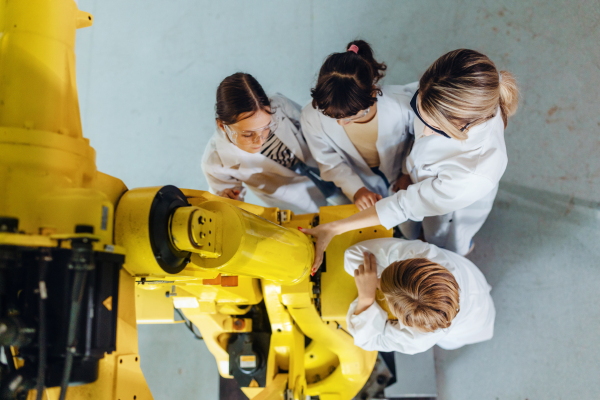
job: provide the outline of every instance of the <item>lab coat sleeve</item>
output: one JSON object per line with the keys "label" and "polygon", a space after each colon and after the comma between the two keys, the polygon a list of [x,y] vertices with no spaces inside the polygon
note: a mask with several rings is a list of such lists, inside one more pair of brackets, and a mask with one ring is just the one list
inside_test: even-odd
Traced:
{"label": "lab coat sleeve", "polygon": [[343,159],[328,143],[325,139],[325,134],[322,129],[319,119],[312,115],[307,115],[313,111],[308,109],[313,107],[309,104],[302,110],[301,124],[305,139],[314,158],[319,166],[321,178],[327,181],[332,182],[341,189],[348,198],[352,200],[359,189],[365,186],[362,180]]}
{"label": "lab coat sleeve", "polygon": [[226,171],[217,152],[212,148],[210,143],[208,145],[202,161],[202,169],[209,186],[209,191],[214,194],[220,195],[224,189],[236,189],[240,190],[239,201],[243,201],[247,190],[241,181],[226,173]]}
{"label": "lab coat sleeve", "polygon": [[441,339],[445,334],[442,330],[430,333],[412,332],[411,330],[401,326],[399,322],[395,321],[389,321],[387,314],[375,301],[369,308],[358,315],[354,315],[358,300],[357,298],[350,306],[347,316],[347,324],[349,332],[354,338],[355,345],[369,351],[375,350],[380,351],[395,351],[407,354],[414,354],[426,351]]}
{"label": "lab coat sleeve", "polygon": [[485,196],[495,187],[495,183],[489,179],[471,172],[455,168],[447,168],[436,177],[429,178],[409,186],[406,190],[402,190],[391,196],[381,200],[375,204],[378,216],[383,226],[389,229],[407,220],[420,221],[425,217],[430,216],[443,215],[467,207]]}
{"label": "lab coat sleeve", "polygon": [[281,108],[281,110],[285,116],[289,118],[296,126],[300,126],[301,111],[301,107],[300,105],[281,94],[278,93],[272,97],[272,101],[274,102],[276,106]]}

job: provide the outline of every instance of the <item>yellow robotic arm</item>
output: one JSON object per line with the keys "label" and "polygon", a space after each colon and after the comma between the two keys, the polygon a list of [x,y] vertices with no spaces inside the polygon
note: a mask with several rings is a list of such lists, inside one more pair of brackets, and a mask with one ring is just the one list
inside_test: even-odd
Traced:
{"label": "yellow robotic arm", "polygon": [[303,399],[308,395],[329,399],[349,400],[361,391],[371,376],[378,354],[357,348],[345,328],[345,316],[349,303],[357,296],[354,281],[343,271],[343,252],[348,246],[361,240],[392,235],[382,227],[349,233],[333,240],[327,251],[327,264],[314,278],[308,273],[315,253],[313,243],[296,229],[338,219],[357,211],[354,206],[324,207],[319,214],[295,215],[289,211],[262,207],[220,198],[203,191],[183,190],[170,186],[128,190],[120,180],[97,171],[94,151],[82,134],[75,78],[75,30],[92,25],[93,16],[79,10],[73,0],[12,0],[0,2],[0,344],[8,361],[0,366],[0,399],[152,399],[139,366],[136,323],[172,323],[175,306],[199,329],[223,377],[235,379],[249,399]]}

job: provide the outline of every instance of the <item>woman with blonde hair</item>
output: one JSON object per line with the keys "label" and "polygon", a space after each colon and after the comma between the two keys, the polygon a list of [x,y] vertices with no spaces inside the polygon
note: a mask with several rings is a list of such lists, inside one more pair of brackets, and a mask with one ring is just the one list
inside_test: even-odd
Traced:
{"label": "woman with blonde hair", "polygon": [[[354,275],[358,291],[358,297],[350,306],[347,316],[347,324],[357,346],[367,350],[396,351],[407,354],[423,352],[436,345],[448,350],[491,339],[493,335],[495,315],[495,309],[490,293],[490,287],[479,269],[467,259],[454,253],[423,242],[389,238],[364,241],[349,248],[345,254],[345,269],[349,274]],[[397,319],[389,319],[387,314],[376,301],[376,288],[381,290],[390,311]]]}
{"label": "woman with blonde hair", "polygon": [[420,79],[418,89],[412,97],[411,106],[416,116],[414,120],[415,143],[403,166],[403,174],[394,185],[395,194],[377,202],[372,209],[367,209],[345,219],[302,231],[317,237],[317,249],[313,272],[318,268],[322,260],[322,253],[335,235],[352,230],[380,224],[389,229],[399,224],[405,237],[412,239],[417,238],[422,224],[425,240],[464,256],[472,247],[472,239],[489,214],[508,160],[504,140],[504,131],[509,117],[515,113],[518,105],[518,93],[515,80],[509,72],[499,71],[488,57],[474,50],[459,49],[445,54],[433,63]]}

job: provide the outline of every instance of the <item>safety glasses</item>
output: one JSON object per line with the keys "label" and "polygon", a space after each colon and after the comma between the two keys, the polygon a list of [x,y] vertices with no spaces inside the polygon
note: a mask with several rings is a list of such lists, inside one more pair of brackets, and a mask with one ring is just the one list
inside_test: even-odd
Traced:
{"label": "safety glasses", "polygon": [[[439,129],[434,128],[427,123],[421,116],[418,110],[417,103],[417,98],[419,91],[420,90],[417,90],[412,98],[410,103],[411,107],[416,115],[421,121],[425,125],[433,131],[447,138],[451,138],[450,136],[443,131]],[[459,130],[462,132],[469,127],[469,123]]]}
{"label": "safety glasses", "polygon": [[234,130],[229,125],[224,125],[225,131],[227,135],[232,142],[237,145],[249,145],[257,143],[260,143],[261,139],[266,140],[270,132],[275,131],[278,126],[278,121],[273,118],[270,124],[255,130],[248,130],[239,132]]}

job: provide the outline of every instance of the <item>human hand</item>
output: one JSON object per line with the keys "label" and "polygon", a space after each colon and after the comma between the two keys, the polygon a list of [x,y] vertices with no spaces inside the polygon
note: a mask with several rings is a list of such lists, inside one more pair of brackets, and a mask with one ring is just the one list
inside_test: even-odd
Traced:
{"label": "human hand", "polygon": [[354,198],[354,203],[358,208],[360,212],[375,205],[376,202],[382,199],[381,195],[369,191],[366,187],[362,187],[355,193]]}
{"label": "human hand", "polygon": [[311,275],[314,275],[320,267],[323,260],[323,255],[328,245],[332,239],[337,233],[335,229],[335,223],[327,223],[329,224],[318,225],[317,227],[310,229],[306,229],[299,227],[298,228],[300,231],[308,235],[311,235],[317,239],[315,249],[315,258],[313,264],[311,268]]}
{"label": "human hand", "polygon": [[364,264],[361,264],[354,272],[354,277],[358,292],[358,303],[354,314],[357,315],[361,313],[367,309],[375,302],[376,290],[379,286],[379,279],[377,276],[377,266],[375,257],[372,253],[364,252],[363,254],[364,258]]}
{"label": "human hand", "polygon": [[225,198],[233,199],[234,200],[238,200],[238,198],[241,192],[239,189],[231,188],[227,188],[229,189],[225,189],[218,195]]}
{"label": "human hand", "polygon": [[402,174],[396,181],[392,186],[392,190],[393,192],[397,192],[400,190],[406,190],[412,183],[410,176],[406,174]]}

